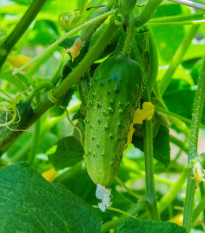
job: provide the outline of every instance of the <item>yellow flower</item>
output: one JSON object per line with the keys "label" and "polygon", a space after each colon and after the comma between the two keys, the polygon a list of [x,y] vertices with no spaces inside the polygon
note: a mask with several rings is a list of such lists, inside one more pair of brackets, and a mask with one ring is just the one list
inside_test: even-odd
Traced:
{"label": "yellow flower", "polygon": [[124,148],[126,148],[132,141],[132,137],[135,130],[133,126],[135,124],[142,124],[145,119],[150,120],[152,119],[154,112],[154,105],[150,102],[144,102],[142,106],[142,109],[138,109],[136,110],[134,115],[133,122],[130,126],[130,130],[128,134],[128,138]]}
{"label": "yellow flower", "polygon": [[135,112],[133,122],[135,124],[142,124],[145,119],[150,120],[152,119],[154,112],[154,105],[150,102],[144,102],[142,106],[142,109],[137,109]]}
{"label": "yellow flower", "polygon": [[[10,63],[14,68],[18,68],[24,65],[32,59],[22,55],[12,55],[8,57],[9,64]],[[23,71],[26,71],[32,68],[33,64],[30,64],[30,65],[23,69]]]}
{"label": "yellow flower", "polygon": [[58,174],[56,170],[53,168],[50,169],[46,171],[41,174],[47,181],[52,182],[57,174]]}
{"label": "yellow flower", "polygon": [[171,222],[175,223],[181,226],[183,225],[183,214],[179,214],[177,215],[168,221]]}

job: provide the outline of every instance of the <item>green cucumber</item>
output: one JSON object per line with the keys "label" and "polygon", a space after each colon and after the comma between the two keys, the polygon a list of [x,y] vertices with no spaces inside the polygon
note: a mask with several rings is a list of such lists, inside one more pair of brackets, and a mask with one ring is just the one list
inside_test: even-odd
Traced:
{"label": "green cucumber", "polygon": [[91,178],[96,185],[99,184],[107,187],[111,184],[118,173],[123,151],[126,143],[128,135],[135,111],[143,91],[143,73],[140,64],[134,60],[118,56],[112,56],[98,66],[91,81],[86,108],[85,129],[85,161],[88,173]]}

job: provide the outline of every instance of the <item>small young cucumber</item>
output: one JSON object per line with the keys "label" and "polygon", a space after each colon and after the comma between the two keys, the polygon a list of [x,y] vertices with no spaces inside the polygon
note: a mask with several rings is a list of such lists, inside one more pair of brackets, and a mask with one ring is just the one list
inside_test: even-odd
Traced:
{"label": "small young cucumber", "polygon": [[84,155],[88,173],[91,178],[96,185],[98,184],[107,187],[111,184],[118,173],[119,168],[122,157],[123,150],[127,141],[127,138],[136,108],[143,91],[143,73],[140,64],[134,60],[118,56],[112,56],[98,66],[91,81],[86,108],[87,113],[85,120],[85,155]]}

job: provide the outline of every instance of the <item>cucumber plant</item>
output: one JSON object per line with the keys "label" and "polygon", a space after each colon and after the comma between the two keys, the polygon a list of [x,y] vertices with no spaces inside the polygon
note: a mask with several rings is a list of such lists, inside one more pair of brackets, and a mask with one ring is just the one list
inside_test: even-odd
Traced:
{"label": "cucumber plant", "polygon": [[167,233],[180,232],[185,233],[205,231],[205,198],[204,173],[205,163],[203,146],[205,122],[205,79],[204,6],[202,1],[188,1],[136,0],[113,0],[47,1],[38,0],[30,1],[14,0],[9,2],[3,0],[0,4],[0,142],[0,188],[1,192],[0,207],[0,232],[90,232],[145,232],[155,233],[160,230]]}

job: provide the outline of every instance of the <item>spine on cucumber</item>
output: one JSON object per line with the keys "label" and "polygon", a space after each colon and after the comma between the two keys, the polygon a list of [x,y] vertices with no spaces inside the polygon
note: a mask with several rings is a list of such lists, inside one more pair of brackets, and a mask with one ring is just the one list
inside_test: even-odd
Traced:
{"label": "spine on cucumber", "polygon": [[104,61],[96,70],[91,81],[86,108],[85,131],[85,162],[87,167],[88,173],[95,184],[100,184],[107,187],[111,184],[117,175],[122,157],[122,153],[126,144],[128,135],[135,111],[143,90],[143,73],[141,67],[138,62],[130,59],[118,56],[113,56]]}

